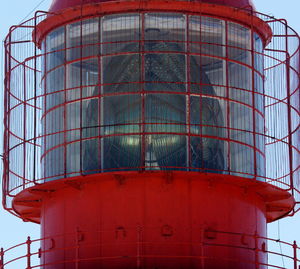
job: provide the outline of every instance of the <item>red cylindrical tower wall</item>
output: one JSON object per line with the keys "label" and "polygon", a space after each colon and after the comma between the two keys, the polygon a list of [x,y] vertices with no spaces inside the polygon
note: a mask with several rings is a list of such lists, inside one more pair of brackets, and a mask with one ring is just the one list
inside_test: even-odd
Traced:
{"label": "red cylindrical tower wall", "polygon": [[[201,176],[197,173],[174,172],[168,174],[157,172],[143,174],[130,172],[125,174],[115,175],[106,175],[94,177],[93,181],[74,187],[61,189],[44,199],[41,222],[43,233],[43,237],[48,238],[43,247],[45,253],[43,257],[43,263],[48,264],[55,263],[55,265],[45,267],[58,269],[63,268],[93,268],[97,267],[112,268],[202,268],[212,269],[219,268],[254,268],[255,262],[262,264],[267,262],[266,254],[254,252],[255,244],[263,245],[264,241],[260,239],[255,242],[255,237],[249,235],[258,235],[266,238],[266,214],[265,201],[254,191],[246,190],[247,186],[241,186],[239,181],[229,177],[226,180],[216,176]],[[58,251],[47,252],[54,244]],[[57,265],[58,260],[64,260],[65,264]],[[66,237],[56,238],[58,234],[66,234]],[[68,235],[71,231],[78,232]]]}

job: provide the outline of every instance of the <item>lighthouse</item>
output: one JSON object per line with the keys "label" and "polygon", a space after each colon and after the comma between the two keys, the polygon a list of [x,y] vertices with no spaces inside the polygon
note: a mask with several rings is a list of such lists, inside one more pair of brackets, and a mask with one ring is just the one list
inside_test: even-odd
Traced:
{"label": "lighthouse", "polygon": [[[11,29],[5,41],[5,89],[3,203],[5,208],[25,221],[40,223],[41,231],[40,248],[36,252],[32,250],[33,240],[27,239],[26,247],[27,268],[36,268],[33,264],[34,258],[38,258],[37,266],[44,269],[130,269],[134,268],[153,269],[226,269],[265,269],[270,267],[268,256],[267,224],[298,212],[300,199],[299,158],[299,36],[284,21],[259,13],[250,0],[204,0],[200,1],[148,0],[115,1],[109,0],[53,0],[48,12],[36,12],[35,17]],[[293,267],[297,269],[299,248],[296,243],[289,245],[294,254],[290,257]],[[6,262],[6,250],[1,250],[1,269],[5,269],[14,262]]]}

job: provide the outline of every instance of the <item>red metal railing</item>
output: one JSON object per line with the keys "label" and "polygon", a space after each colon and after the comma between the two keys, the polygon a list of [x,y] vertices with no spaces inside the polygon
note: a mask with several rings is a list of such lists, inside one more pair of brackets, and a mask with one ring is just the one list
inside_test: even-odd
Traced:
{"label": "red metal railing", "polygon": [[[284,242],[278,239],[274,239],[253,235],[234,233],[229,233],[221,231],[207,230],[202,230],[203,237],[198,242],[186,243],[187,246],[196,247],[200,248],[202,254],[197,255],[165,256],[160,253],[154,254],[145,253],[145,247],[150,247],[156,243],[142,242],[143,228],[139,226],[129,229],[126,228],[126,233],[135,233],[136,241],[121,243],[127,245],[131,249],[135,248],[136,252],[130,256],[101,256],[100,252],[94,257],[81,259],[79,256],[80,250],[87,248],[91,249],[95,248],[99,249],[108,247],[100,242],[85,242],[85,237],[91,234],[95,237],[98,235],[111,235],[115,236],[117,230],[110,230],[91,232],[77,231],[72,234],[65,234],[50,238],[32,239],[28,237],[27,241],[5,250],[1,248],[0,257],[0,269],[7,269],[24,268],[28,269],[41,268],[45,269],[54,265],[70,264],[76,268],[85,262],[110,261],[134,260],[136,265],[131,268],[143,268],[143,260],[148,258],[165,259],[187,259],[201,261],[201,265],[218,258],[221,262],[237,262],[241,265],[247,265],[252,264],[256,266],[255,268],[262,268],[295,269],[299,269],[300,259],[299,260],[300,249],[296,242],[290,243]],[[246,251],[253,253],[254,260],[243,260],[242,256],[238,258],[236,257],[231,258],[225,255],[221,257],[214,257],[205,250],[213,246],[224,250],[228,249]],[[47,263],[45,256],[50,255],[53,253],[59,257],[58,253],[72,253],[69,259],[58,260]],[[73,239],[73,243],[65,247],[57,247],[55,242],[67,237]],[[231,240],[223,243],[218,243],[214,242],[214,237],[229,236]],[[276,250],[276,245],[284,250],[284,255],[280,250]],[[260,258],[265,255],[268,255],[268,259]],[[40,245],[49,247],[41,249]],[[156,230],[161,232],[161,226]],[[165,243],[166,248],[169,243]],[[181,245],[185,243],[180,242]]]}
{"label": "red metal railing", "polygon": [[[132,38],[127,40],[113,40],[113,34],[104,36],[107,40],[98,39],[84,43],[83,32],[99,31],[101,23],[107,23],[105,16],[93,16],[92,20],[97,21],[97,30],[93,24],[88,27],[83,23],[79,25],[78,32],[68,32],[67,26],[60,27],[64,34],[60,35],[44,40],[43,51],[39,50],[31,40],[37,25],[45,18],[45,14],[36,13],[36,17],[12,28],[5,41],[5,113],[3,203],[8,210],[12,212],[12,200],[21,190],[50,180],[93,173],[126,170],[137,170],[142,171],[154,169],[180,170],[229,174],[266,181],[292,193],[297,203],[294,212],[299,210],[300,195],[299,106],[299,35],[290,28],[284,20],[277,20],[264,14],[254,13],[270,26],[273,32],[273,41],[263,50],[254,45],[255,34],[251,28],[247,28],[251,41],[248,47],[244,47],[230,35],[239,34],[232,22],[189,12],[174,14],[182,19],[168,24],[176,30],[168,40],[162,35],[155,42],[168,48],[169,51],[148,48],[152,40],[146,36],[152,31],[156,34],[157,30],[151,28],[144,30],[148,22],[152,20],[161,27],[159,20],[150,12],[141,12],[129,25],[140,32],[140,37],[132,30]],[[187,145],[186,156],[186,163],[181,166],[175,163],[170,165],[146,162],[147,148],[155,135],[172,139],[184,137]],[[101,162],[105,140],[129,137],[127,143],[136,143],[135,139],[141,137],[140,148],[141,161],[133,166],[111,167],[106,168]],[[182,54],[186,59],[184,65],[187,76],[183,81],[149,81],[146,74],[147,56],[152,54],[173,56]],[[185,122],[175,122],[167,118],[162,120],[158,117],[153,121],[147,122],[146,117],[147,95],[170,95],[175,94],[186,99]],[[140,58],[139,67],[141,71],[137,81],[103,81],[101,68],[107,58],[127,56],[132,57],[138,54]],[[141,115],[137,121],[133,116],[130,121],[108,123],[100,120],[103,115],[101,105],[106,100],[120,96],[129,103],[130,110],[127,114],[135,114],[135,106],[130,99],[137,94],[140,98]],[[203,141],[220,141],[224,147],[224,166],[220,167],[205,166],[203,159],[201,165],[193,165],[192,139],[200,139],[199,146],[203,148]],[[208,63],[222,63],[223,81],[205,82],[203,78],[197,81],[191,77],[191,67],[192,57]],[[210,101],[217,101],[224,115],[224,125],[202,121],[203,109],[199,109],[199,122],[193,123],[191,115],[193,97],[200,99],[201,106],[209,99],[208,106],[219,107]],[[186,34],[194,27],[192,20],[209,21],[197,30],[203,36],[211,24],[219,24],[219,30],[210,29],[215,36],[221,30],[223,39],[219,43],[212,39],[197,40],[195,36]],[[84,125],[83,115],[89,109],[83,109],[85,102],[91,103],[97,99],[97,126]],[[90,142],[95,146],[98,163],[95,167],[83,168],[85,145]],[[236,168],[233,164],[238,160],[230,154],[240,148],[246,148],[243,162],[253,165],[249,170]],[[234,77],[238,80],[245,80],[249,78],[249,87],[240,87],[232,82],[229,73],[231,65],[240,66]],[[243,110],[249,112],[249,126],[244,127],[242,119],[235,127],[231,117]],[[96,76],[95,81],[84,84],[86,77],[82,74],[84,64],[88,65],[91,61],[95,62],[94,70],[85,76]],[[72,85],[66,79],[79,65],[81,69],[77,75],[78,85]],[[146,85],[151,83],[159,87],[163,85],[174,86],[177,90],[147,90]],[[216,93],[199,93],[191,91],[193,87],[205,88],[209,86],[220,90]],[[181,40],[180,33],[176,25],[184,19],[185,40]],[[55,153],[57,160],[56,165],[62,165],[60,170],[47,172],[52,165]],[[67,37],[72,33],[77,39],[77,44],[68,44]],[[177,42],[179,47],[184,45],[184,51],[177,50],[170,51],[171,45]],[[78,116],[79,127],[67,115],[72,113]],[[120,29],[125,32],[128,27],[128,19],[124,19]],[[126,44],[132,49],[125,51],[118,51],[117,47]],[[73,153],[78,145],[80,158],[75,160]],[[60,83],[58,88],[50,85],[48,79]],[[102,53],[89,54],[96,46]],[[56,63],[57,55],[61,55],[63,62]],[[247,55],[246,60],[238,58],[239,54]],[[242,70],[249,71],[250,77],[244,76]],[[62,119],[60,128],[52,127]],[[216,130],[212,133],[203,133],[205,129]],[[264,80],[264,86],[254,87]],[[56,42],[53,50],[46,49]],[[135,43],[137,49],[130,47],[130,43]],[[264,62],[263,71],[258,64]],[[120,86],[127,88],[120,93]],[[88,134],[89,130],[95,130],[94,134]],[[114,90],[104,92],[107,87]],[[259,106],[260,100],[264,100],[264,104]],[[62,102],[54,103],[62,97]],[[112,133],[113,128],[120,130]],[[239,95],[245,97],[239,101]],[[75,111],[77,103],[80,109]],[[166,128],[160,129],[163,124]]]}

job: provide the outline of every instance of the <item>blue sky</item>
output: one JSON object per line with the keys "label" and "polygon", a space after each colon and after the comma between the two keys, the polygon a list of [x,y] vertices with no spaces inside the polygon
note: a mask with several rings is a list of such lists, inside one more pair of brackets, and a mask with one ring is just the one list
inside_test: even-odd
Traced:
{"label": "blue sky", "polygon": [[[39,237],[39,226],[35,224],[25,223],[1,209],[0,210],[0,247],[6,247],[25,241],[28,235],[31,235],[36,238]],[[263,13],[274,16],[277,18],[286,18],[290,26],[300,33],[300,21],[299,16],[300,4],[300,0],[287,0],[283,1],[277,0],[254,0],[257,10]],[[33,10],[42,0],[4,0],[1,5],[0,14],[1,25],[0,30],[0,38],[3,40],[10,26],[17,24]],[[300,243],[300,213],[295,217],[282,220],[280,222],[269,225],[269,234],[271,237],[278,238],[278,230],[280,230],[280,238],[286,240],[291,241],[296,239]],[[37,8],[40,10],[47,10],[50,4],[51,0],[46,0]],[[3,74],[3,67],[1,62],[1,74]],[[3,85],[0,83],[0,90],[2,90]],[[1,75],[1,80],[3,80],[3,75]]]}

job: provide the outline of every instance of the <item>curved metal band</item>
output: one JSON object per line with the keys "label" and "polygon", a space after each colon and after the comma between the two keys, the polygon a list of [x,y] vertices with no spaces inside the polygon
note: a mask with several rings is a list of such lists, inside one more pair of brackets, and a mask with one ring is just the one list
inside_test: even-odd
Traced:
{"label": "curved metal band", "polygon": [[176,12],[209,16],[224,19],[238,23],[250,28],[260,36],[265,46],[271,41],[272,35],[272,31],[269,25],[255,15],[255,11],[249,11],[249,9],[240,9],[227,6],[205,3],[181,1],[138,1],[117,1],[88,4],[72,8],[68,8],[59,13],[50,13],[46,19],[36,26],[36,30],[33,34],[33,39],[37,46],[40,47],[43,40],[48,33],[61,26],[76,21],[107,14],[131,12],[145,12],[149,11],[168,12]]}

